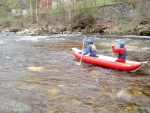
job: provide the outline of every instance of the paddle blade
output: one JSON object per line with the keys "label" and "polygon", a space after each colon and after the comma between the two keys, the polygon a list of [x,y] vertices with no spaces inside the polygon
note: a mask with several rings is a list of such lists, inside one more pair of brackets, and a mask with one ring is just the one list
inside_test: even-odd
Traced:
{"label": "paddle blade", "polygon": [[82,64],[82,60],[80,60],[80,66]]}
{"label": "paddle blade", "polygon": [[81,65],[82,64],[82,60],[81,59],[79,63],[78,61],[76,65]]}

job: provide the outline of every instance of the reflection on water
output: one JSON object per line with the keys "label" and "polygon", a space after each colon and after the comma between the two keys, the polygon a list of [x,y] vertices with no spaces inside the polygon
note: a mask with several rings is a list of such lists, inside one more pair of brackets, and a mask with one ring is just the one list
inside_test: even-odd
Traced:
{"label": "reflection on water", "polygon": [[[83,38],[78,35],[53,35],[55,36],[37,37],[30,37],[10,36],[6,38],[1,38],[0,49],[0,60],[1,64],[0,69],[0,99],[1,97],[0,106],[0,112],[5,113],[150,113],[150,79],[149,77],[150,73],[150,64],[144,67],[140,70],[134,73],[130,73],[126,72],[108,69],[91,65],[90,64],[82,63],[82,65],[76,65],[77,62],[71,52],[71,48],[74,47],[82,48],[82,42]],[[127,43],[128,53],[128,58],[126,58],[130,60],[143,61],[150,59],[150,39],[143,40],[139,39],[134,40],[128,37],[115,39],[115,38],[110,36],[104,37],[99,36],[95,37],[95,35],[92,40],[96,45],[99,53],[105,55],[112,56],[111,48],[111,44],[115,41],[116,47],[120,41],[124,39]]]}

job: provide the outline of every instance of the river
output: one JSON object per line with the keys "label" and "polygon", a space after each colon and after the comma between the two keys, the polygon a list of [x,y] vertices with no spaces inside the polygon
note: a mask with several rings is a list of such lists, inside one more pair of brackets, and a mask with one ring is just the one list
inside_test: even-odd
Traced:
{"label": "river", "polygon": [[[75,65],[79,62],[75,58],[72,53],[71,48],[76,47],[82,49],[82,40],[86,37],[79,35],[61,35],[39,36],[25,36],[0,34],[0,39],[0,107],[0,113],[150,113],[150,64],[133,73],[109,69],[88,64],[84,63],[81,65]],[[116,48],[123,39],[127,44],[128,53],[127,60],[142,61],[150,60],[150,37],[131,36],[99,35],[87,35],[95,44],[97,46],[97,50],[99,54],[116,57],[113,53],[112,55],[111,46],[112,42],[115,42]],[[84,47],[86,47],[86,43]]]}

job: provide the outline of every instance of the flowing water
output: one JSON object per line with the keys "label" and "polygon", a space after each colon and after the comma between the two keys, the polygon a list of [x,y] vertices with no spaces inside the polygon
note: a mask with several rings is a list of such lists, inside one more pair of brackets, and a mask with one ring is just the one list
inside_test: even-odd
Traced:
{"label": "flowing water", "polygon": [[[73,55],[71,49],[72,47],[76,47],[82,49],[82,42],[85,37],[78,35],[62,35],[40,36],[20,36],[0,34],[0,113],[150,113],[150,64],[133,73],[114,70],[96,66],[90,64],[82,63],[82,65],[76,65],[78,62]],[[150,37],[123,36],[121,37],[112,35],[108,36],[100,36],[102,35],[93,36],[89,36],[93,41],[97,47],[98,54],[117,57],[112,53],[111,48],[112,41],[118,47],[119,42],[123,40],[127,43],[128,55],[127,60],[142,61],[150,60]],[[86,47],[86,43],[84,47]]]}

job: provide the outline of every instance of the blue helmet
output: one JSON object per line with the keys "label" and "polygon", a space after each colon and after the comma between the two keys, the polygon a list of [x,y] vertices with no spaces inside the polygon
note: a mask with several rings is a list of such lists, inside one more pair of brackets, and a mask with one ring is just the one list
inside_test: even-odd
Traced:
{"label": "blue helmet", "polygon": [[123,47],[127,44],[123,41],[121,43],[120,41],[120,46]]}
{"label": "blue helmet", "polygon": [[87,39],[86,41],[87,43],[91,43],[92,42],[91,39]]}

